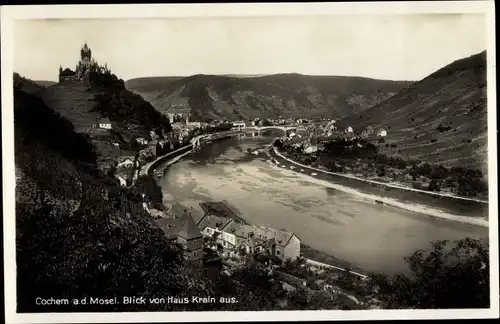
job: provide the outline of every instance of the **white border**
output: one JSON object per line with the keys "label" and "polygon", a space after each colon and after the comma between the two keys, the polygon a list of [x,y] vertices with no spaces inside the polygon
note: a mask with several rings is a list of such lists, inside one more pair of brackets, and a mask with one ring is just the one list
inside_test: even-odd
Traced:
{"label": "white border", "polygon": [[[427,1],[429,2],[349,3],[238,4],[142,5],[94,5],[34,6],[1,6],[1,13],[2,126],[3,150],[3,204],[5,268],[5,306],[7,323],[40,323],[129,322],[174,321],[178,322],[199,321],[273,321],[293,320],[420,319],[494,318],[499,316],[498,257],[498,212],[496,115],[496,73],[494,2],[490,1]],[[340,15],[415,14],[417,13],[474,13],[483,14],[487,17],[486,32],[488,36],[487,56],[488,64],[488,139],[489,165],[490,233],[491,308],[486,310],[400,310],[333,311],[211,312],[147,313],[70,313],[48,314],[16,314],[15,222],[14,201],[14,188],[15,178],[13,133],[13,86],[12,82],[13,66],[13,19],[68,18],[110,18],[195,17],[292,16],[315,15]]]}

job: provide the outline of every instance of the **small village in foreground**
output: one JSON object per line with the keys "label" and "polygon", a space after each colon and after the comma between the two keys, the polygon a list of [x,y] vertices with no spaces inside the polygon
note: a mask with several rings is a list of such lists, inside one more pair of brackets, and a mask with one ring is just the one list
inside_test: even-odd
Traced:
{"label": "small village in foreground", "polygon": [[[184,261],[186,266],[197,269],[201,269],[208,276],[211,271],[222,272],[228,275],[240,268],[248,266],[249,262],[256,262],[276,275],[285,290],[290,292],[305,291],[308,299],[316,298],[318,293],[323,294],[332,294],[345,299],[345,303],[378,309],[381,303],[376,298],[372,298],[360,300],[354,288],[367,289],[367,277],[359,273],[306,258],[302,255],[300,239],[294,233],[284,230],[247,224],[225,201],[218,202],[204,202],[199,204],[199,208],[183,206],[179,203],[175,203],[165,211],[149,208],[145,202],[144,207],[151,216],[153,221],[163,232],[168,239],[181,245],[184,251]],[[340,288],[342,282],[346,284],[344,288]]]}

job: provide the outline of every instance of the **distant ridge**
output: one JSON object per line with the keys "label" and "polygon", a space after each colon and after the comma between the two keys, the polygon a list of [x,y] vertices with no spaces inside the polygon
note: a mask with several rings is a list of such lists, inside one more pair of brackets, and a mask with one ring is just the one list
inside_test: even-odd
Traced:
{"label": "distant ridge", "polygon": [[337,76],[312,76],[293,73],[285,73],[270,75],[209,75],[199,74],[186,77],[161,77],[131,79],[126,82],[127,89],[139,94],[151,103],[156,109],[162,113],[178,111],[188,111],[197,119],[223,119],[235,120],[245,118],[275,118],[281,115],[295,117],[310,117],[327,116],[339,118],[361,111],[391,96],[413,83],[406,81],[395,81],[381,80],[359,77]]}
{"label": "distant ridge", "polygon": [[43,87],[48,87],[56,84],[58,83],[54,81],[40,80],[35,80],[34,82],[39,85]]}

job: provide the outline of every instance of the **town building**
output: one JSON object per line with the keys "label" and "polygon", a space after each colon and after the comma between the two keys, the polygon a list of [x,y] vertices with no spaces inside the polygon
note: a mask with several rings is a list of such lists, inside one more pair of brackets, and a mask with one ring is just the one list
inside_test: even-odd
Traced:
{"label": "town building", "polygon": [[112,129],[112,125],[110,119],[108,118],[102,118],[98,120],[98,127],[102,129]]}
{"label": "town building", "polygon": [[201,264],[204,256],[203,250],[204,244],[203,235],[197,226],[193,218],[193,208],[187,208],[179,203],[172,206],[170,213],[170,217],[166,218],[159,218],[154,221],[163,232],[167,238],[180,244],[184,250],[184,259],[186,263],[195,264]]}
{"label": "town building", "polygon": [[237,121],[232,123],[234,131],[235,130],[241,130],[241,129],[246,127],[246,125],[245,121]]}
{"label": "town building", "polygon": [[117,164],[117,168],[130,168],[134,166],[134,161],[128,157]]}
{"label": "town building", "polygon": [[219,244],[224,249],[224,253],[228,256],[234,256],[243,253],[265,252],[282,260],[289,259],[294,259],[300,256],[300,240],[292,233],[287,232],[283,230],[276,230],[272,228],[266,228],[244,224],[242,220],[223,202],[215,203],[202,203],[200,205],[205,213],[197,224],[203,235],[214,239],[214,243]]}
{"label": "town building", "polygon": [[184,257],[185,261],[192,263],[201,263],[203,259],[203,253],[204,241],[203,236],[199,229],[196,225],[190,212],[188,211],[186,215],[181,229],[177,235],[177,242],[183,246],[184,250]]}
{"label": "town building", "polygon": [[318,149],[317,145],[311,145],[307,146],[304,150],[304,153],[308,154],[312,154],[317,152],[318,150]]}
{"label": "town building", "polygon": [[169,212],[170,217],[154,220],[168,238],[181,244],[184,248],[186,261],[195,263],[203,259],[203,248],[206,239],[207,246],[215,250],[222,250],[222,254],[226,257],[236,257],[243,254],[256,253],[262,253],[283,260],[289,259],[294,260],[300,256],[300,241],[296,235],[287,231],[248,225],[241,222],[229,208],[221,203],[208,203],[200,205],[204,211],[203,215],[196,209],[183,207],[180,203],[173,205]]}
{"label": "town building", "polygon": [[378,136],[382,137],[386,137],[387,135],[387,131],[384,129],[380,129],[378,133]]}
{"label": "town building", "polygon": [[136,137],[136,142],[141,145],[146,145],[148,144],[148,140],[144,138],[140,137],[138,137],[137,139]]}
{"label": "town building", "polygon": [[118,175],[114,176],[119,180],[120,184],[122,187],[126,187],[127,186],[127,182],[122,176]]}
{"label": "town building", "polygon": [[236,237],[233,232],[223,230],[231,223],[237,224],[232,219],[216,216],[209,214],[205,214],[201,220],[199,221],[197,225],[201,232],[204,236],[213,239],[210,245],[211,248],[217,248],[217,244],[221,246],[227,251],[228,251],[230,256],[235,253],[236,247]]}
{"label": "town building", "polygon": [[287,259],[294,260],[300,256],[300,241],[295,234],[282,230],[278,230],[268,227],[260,227],[248,225],[242,225],[232,231],[231,226],[225,227],[234,234],[236,238],[236,246],[248,253],[264,252],[283,261]]}
{"label": "town building", "polygon": [[198,121],[187,121],[186,124],[186,126],[194,128],[200,128],[202,127],[202,123]]}
{"label": "town building", "polygon": [[122,150],[120,151],[120,155],[118,158],[118,163],[122,162],[128,159],[132,160],[133,161],[135,160],[136,152],[127,150]]}

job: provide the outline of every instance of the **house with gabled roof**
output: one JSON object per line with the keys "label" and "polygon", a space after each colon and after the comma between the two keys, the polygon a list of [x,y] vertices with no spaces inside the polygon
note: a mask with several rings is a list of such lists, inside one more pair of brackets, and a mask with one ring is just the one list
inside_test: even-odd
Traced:
{"label": "house with gabled roof", "polygon": [[112,125],[110,119],[106,117],[98,120],[98,127],[104,129],[112,129]]}
{"label": "house with gabled roof", "polygon": [[179,232],[182,225],[181,219],[177,218],[161,218],[156,220],[155,221],[156,225],[163,231],[167,239],[169,239],[175,241],[177,240],[177,235]]}
{"label": "house with gabled roof", "polygon": [[244,225],[235,229],[234,234],[237,239],[237,245],[245,248],[247,252],[266,252],[272,256],[276,257],[282,260],[289,259],[294,260],[300,256],[300,239],[293,233],[268,227],[263,227]]}
{"label": "house with gabled roof", "polygon": [[232,220],[234,219],[225,217],[215,216],[207,212],[200,220],[197,224],[197,226],[201,231],[203,235],[207,237],[211,237],[215,238],[215,242],[219,244],[226,249],[236,249],[236,238],[233,232],[224,230],[230,224],[234,226],[240,224]]}
{"label": "house with gabled roof", "polygon": [[172,206],[170,212],[172,217],[166,218],[162,218],[155,220],[156,225],[162,230],[167,238],[177,242],[183,247],[185,260],[189,263],[201,263],[203,259],[203,235],[197,226],[192,214],[193,209],[187,208],[179,203]]}
{"label": "house with gabled roof", "polygon": [[183,246],[184,250],[184,257],[186,261],[191,262],[202,262],[203,258],[203,250],[204,244],[203,236],[201,232],[194,221],[192,215],[188,212],[183,219],[184,221],[180,230],[177,235],[177,242]]}

